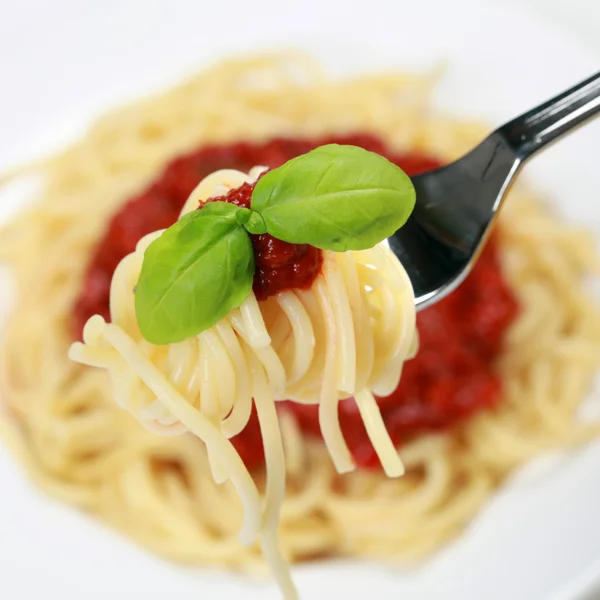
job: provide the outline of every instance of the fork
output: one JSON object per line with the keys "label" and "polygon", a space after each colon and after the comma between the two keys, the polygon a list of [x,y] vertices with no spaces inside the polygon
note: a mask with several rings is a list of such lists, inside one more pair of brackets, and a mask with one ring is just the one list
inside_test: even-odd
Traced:
{"label": "fork", "polygon": [[446,166],[411,178],[416,190],[416,207],[408,222],[388,240],[389,246],[403,264],[413,285],[417,311],[438,301],[458,287],[471,270],[485,244],[506,195],[525,162],[546,147],[600,114],[600,71],[586,80],[498,128],[479,145],[463,157]]}

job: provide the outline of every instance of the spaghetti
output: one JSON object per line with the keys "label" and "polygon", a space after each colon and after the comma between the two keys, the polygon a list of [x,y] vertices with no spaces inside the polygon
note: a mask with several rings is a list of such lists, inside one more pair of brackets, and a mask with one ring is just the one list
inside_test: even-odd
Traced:
{"label": "spaghetti", "polygon": [[[326,252],[322,271],[309,290],[286,290],[259,304],[253,293],[215,326],[190,339],[167,347],[152,345],[141,335],[135,312],[135,291],[146,249],[164,233],[160,231],[142,238],[135,252],[124,259],[115,271],[111,292],[111,324],[96,314],[84,327],[84,344],[74,343],[69,356],[80,363],[109,370],[117,403],[131,412],[148,430],[166,435],[179,434],[189,430],[205,442],[213,478],[219,484],[231,479],[244,504],[245,525],[239,537],[248,544],[257,536],[261,522],[258,491],[244,465],[227,439],[241,432],[248,424],[254,398],[264,444],[267,478],[262,549],[287,599],[295,596],[293,585],[277,547],[277,525],[285,491],[285,462],[274,402],[288,399],[307,404],[319,404],[319,414],[324,440],[339,473],[354,470],[353,460],[342,433],[338,417],[338,400],[354,396],[387,476],[395,477],[403,474],[403,466],[387,432],[371,390],[385,396],[396,390],[404,361],[415,354],[417,344],[414,296],[407,274],[387,247],[380,245],[366,251],[340,253]],[[223,191],[234,190],[253,178],[236,171],[221,171],[207,177],[191,195],[183,210],[184,215]]]}
{"label": "spaghetti", "polygon": [[[4,436],[35,481],[49,493],[93,513],[159,553],[176,560],[254,570],[262,564],[257,546],[242,547],[235,538],[242,524],[242,510],[232,484],[215,485],[209,455],[193,436],[159,437],[145,430],[126,412],[116,407],[106,373],[69,362],[71,308],[78,294],[86,265],[103,226],[129,195],[148,182],[169,158],[202,145],[241,139],[261,141],[274,136],[306,136],[353,130],[371,131],[397,149],[416,149],[452,161],[482,138],[481,127],[431,116],[426,101],[433,82],[430,77],[384,75],[338,83],[328,80],[312,62],[296,56],[258,58],[224,63],[175,89],[101,119],[74,147],[23,172],[49,175],[43,198],[1,231],[0,254],[13,268],[18,296],[4,339],[0,381],[5,409],[2,422]],[[399,448],[407,475],[390,480],[377,471],[360,471],[339,478],[320,441],[304,437],[291,413],[280,413],[288,486],[281,513],[280,542],[285,560],[297,561],[327,554],[389,558],[426,555],[458,532],[474,515],[505,476],[522,463],[551,448],[581,443],[598,435],[598,426],[578,421],[575,415],[596,371],[600,354],[600,316],[582,281],[599,266],[593,245],[582,232],[565,226],[524,189],[517,186],[502,213],[499,234],[503,269],[521,304],[521,313],[510,331],[498,368],[503,384],[503,402],[496,410],[482,413],[448,433],[422,435]],[[178,426],[157,404],[149,412],[163,426]],[[259,494],[265,494],[264,473],[252,473]],[[511,228],[501,226],[510,218]]]}

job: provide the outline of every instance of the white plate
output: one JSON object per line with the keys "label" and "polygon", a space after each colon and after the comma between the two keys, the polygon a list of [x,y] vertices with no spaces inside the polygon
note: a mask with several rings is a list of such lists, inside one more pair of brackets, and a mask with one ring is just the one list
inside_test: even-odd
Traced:
{"label": "white plate", "polygon": [[[304,0],[292,4],[265,0],[249,2],[155,0],[83,2],[77,0],[27,1],[11,0],[0,5],[0,163],[7,163],[48,147],[109,105],[172,80],[227,53],[293,45],[313,51],[334,71],[348,72],[381,66],[414,67],[429,66],[441,58],[451,60],[451,68],[437,99],[440,105],[468,115],[485,116],[498,123],[597,70],[599,61],[581,51],[560,32],[549,30],[518,11],[479,0],[422,0],[408,4],[397,0],[369,0],[362,9],[348,3]],[[365,563],[325,564],[296,568],[295,575],[303,599],[339,598],[398,598],[426,600],[575,600],[600,576],[600,444],[554,461],[539,462],[537,477],[522,476],[503,490],[461,538],[417,571],[393,573]],[[241,597],[252,599],[278,598],[275,589],[256,586],[226,574],[179,568],[158,560],[85,516],[36,494],[4,451],[0,451],[0,584],[4,598],[23,600],[48,594],[65,599],[174,598],[178,600]],[[598,154],[600,150],[599,122],[572,136],[536,160],[527,171],[567,216],[600,229]],[[0,197],[0,213],[15,207]]]}

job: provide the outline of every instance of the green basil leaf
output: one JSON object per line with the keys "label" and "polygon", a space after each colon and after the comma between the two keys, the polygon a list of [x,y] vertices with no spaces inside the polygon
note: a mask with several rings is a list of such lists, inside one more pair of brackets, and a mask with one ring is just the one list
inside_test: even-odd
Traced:
{"label": "green basil leaf", "polygon": [[267,231],[266,225],[260,214],[255,211],[241,206],[236,214],[237,222],[245,228],[249,233],[258,235],[266,233]]}
{"label": "green basil leaf", "polygon": [[212,202],[205,205],[202,209],[189,213],[167,230],[147,248],[135,296],[136,315],[141,332],[146,340],[159,345],[179,342],[198,334],[214,325],[230,311],[240,305],[251,292],[254,272],[254,255],[249,235],[235,217],[240,207],[222,202]]}
{"label": "green basil leaf", "polygon": [[236,213],[236,220],[240,226],[245,226],[252,215],[253,211],[250,209],[243,207],[239,207]]}
{"label": "green basil leaf", "polygon": [[321,147],[287,162],[283,166],[268,172],[258,181],[252,194],[251,207],[262,216],[269,234],[286,242],[309,244],[322,249],[338,251],[360,250],[372,247],[393,234],[406,222],[415,205],[415,191],[410,179],[401,169],[381,156],[357,147],[332,144]]}
{"label": "green basil leaf", "polygon": [[248,220],[244,225],[246,229],[249,233],[258,235],[267,233],[267,228],[266,224],[261,216],[257,211],[251,210]]}

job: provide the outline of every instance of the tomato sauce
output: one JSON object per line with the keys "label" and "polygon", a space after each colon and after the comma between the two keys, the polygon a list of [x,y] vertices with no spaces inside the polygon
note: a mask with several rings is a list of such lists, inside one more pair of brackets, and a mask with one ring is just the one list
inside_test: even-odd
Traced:
{"label": "tomato sauce", "polygon": [[[247,171],[258,165],[274,168],[301,154],[328,143],[356,145],[388,157],[410,174],[437,167],[439,162],[424,156],[399,154],[393,155],[379,139],[372,135],[329,136],[317,139],[290,139],[278,138],[262,143],[241,142],[229,144],[207,146],[172,161],[154,183],[131,199],[110,221],[94,252],[83,281],[82,290],[74,308],[74,335],[79,338],[84,325],[93,314],[100,314],[108,320],[110,285],[113,274],[120,261],[134,250],[139,239],[154,231],[168,227],[176,221],[188,196],[204,177],[219,169],[230,168]],[[255,291],[261,299],[285,287],[303,287],[310,284],[320,269],[320,253],[314,248],[290,245],[267,236],[254,243],[263,260],[259,261]],[[282,286],[284,276],[287,280]]]}
{"label": "tomato sauce", "polygon": [[[378,399],[386,425],[395,443],[400,444],[423,432],[447,429],[482,410],[494,407],[501,399],[502,383],[493,366],[502,350],[505,333],[518,314],[518,303],[502,274],[498,258],[497,240],[493,239],[487,246],[472,273],[460,287],[444,300],[418,314],[417,324],[420,336],[420,349],[417,356],[405,365],[400,384],[391,396]],[[392,152],[375,136],[359,134],[344,136],[331,136],[318,139],[275,139],[262,143],[239,143],[208,146],[173,161],[154,183],[133,198],[112,218],[91,259],[74,312],[74,335],[80,338],[83,326],[90,316],[101,313],[107,320],[111,277],[120,260],[133,251],[139,239],[150,232],[167,227],[175,222],[187,197],[203,177],[221,168],[234,168],[246,171],[258,164],[273,168],[300,154],[327,143],[351,144],[382,154],[411,175],[441,166],[435,158],[418,154],[401,154]],[[288,244],[266,235],[252,237],[258,267],[253,289],[261,300],[283,289],[309,286],[321,269],[321,251],[309,246]],[[340,418],[343,432],[358,465],[364,468],[379,468],[379,462],[369,441],[354,400],[348,399],[340,403]],[[254,412],[248,426],[232,440],[249,469],[260,467],[264,462],[262,444],[257,418]],[[285,402],[279,408],[294,413],[303,432],[309,436],[319,436],[317,407]],[[248,184],[221,199],[245,205],[249,202],[252,187]]]}
{"label": "tomato sauce", "polygon": [[[253,284],[253,290],[258,300],[263,300],[284,290],[293,288],[308,289],[320,272],[323,260],[322,252],[318,249],[306,244],[292,244],[277,239],[267,234],[251,235],[255,259],[256,269]],[[255,184],[246,183],[223,196],[212,197],[209,201],[219,201],[231,203],[243,207],[250,208],[252,194]]]}

